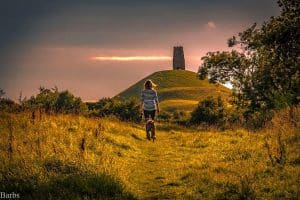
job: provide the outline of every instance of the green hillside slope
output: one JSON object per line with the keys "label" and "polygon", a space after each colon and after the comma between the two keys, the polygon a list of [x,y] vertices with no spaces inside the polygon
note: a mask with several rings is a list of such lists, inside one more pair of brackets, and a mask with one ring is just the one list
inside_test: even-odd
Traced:
{"label": "green hillside slope", "polygon": [[127,98],[134,97],[139,98],[140,92],[143,88],[143,84],[147,79],[151,79],[154,83],[158,85],[156,88],[159,93],[160,101],[168,100],[173,99],[171,100],[177,99],[194,100],[198,101],[198,100],[203,98],[203,96],[211,95],[213,96],[224,95],[228,96],[230,94],[230,90],[222,85],[216,84],[211,84],[206,80],[199,80],[195,72],[180,70],[168,70],[166,71],[162,71],[156,72],[146,77],[124,91],[117,95],[117,97],[122,98]]}
{"label": "green hillside slope", "polygon": [[182,70],[168,70],[166,71],[162,71],[156,72],[146,77],[127,89],[116,96],[118,98],[125,99],[133,97],[135,98],[139,98],[140,93],[143,88],[143,84],[147,79],[151,79],[157,85],[156,90],[158,91],[159,101],[161,102],[161,106],[169,110],[174,110],[172,109],[177,108],[180,110],[185,110],[190,111],[201,100],[208,96],[221,96],[226,99],[231,92],[229,89],[219,84],[212,84],[207,81],[209,80],[199,80],[196,73],[194,72]]}

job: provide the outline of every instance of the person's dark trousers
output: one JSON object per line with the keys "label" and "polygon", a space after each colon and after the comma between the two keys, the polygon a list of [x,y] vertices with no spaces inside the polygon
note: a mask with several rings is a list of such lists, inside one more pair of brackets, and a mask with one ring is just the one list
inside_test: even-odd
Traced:
{"label": "person's dark trousers", "polygon": [[155,116],[156,110],[150,110],[152,111],[146,110],[144,110],[144,117],[147,121],[151,116],[152,121],[153,120],[155,119]]}

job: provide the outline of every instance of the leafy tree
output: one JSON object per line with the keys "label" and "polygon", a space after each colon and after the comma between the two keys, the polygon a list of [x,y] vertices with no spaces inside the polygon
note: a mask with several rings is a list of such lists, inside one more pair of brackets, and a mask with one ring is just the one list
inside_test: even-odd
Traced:
{"label": "leafy tree", "polygon": [[201,59],[204,61],[199,71],[200,79],[203,79],[209,76],[209,80],[212,84],[218,82],[224,84],[228,82],[232,84],[234,91],[234,95],[240,100],[237,102],[242,108],[248,101],[245,99],[243,94],[247,91],[251,84],[252,79],[251,78],[251,72],[253,69],[249,66],[250,64],[248,60],[245,55],[234,50],[230,52],[210,52],[204,57]]}
{"label": "leafy tree", "polygon": [[199,71],[199,75],[202,79],[208,77],[211,82],[218,82],[222,83],[229,82],[232,84],[236,104],[241,107],[247,108],[245,114],[250,115],[256,112],[265,112],[269,110],[282,108],[291,105],[298,104],[300,100],[300,69],[299,65],[300,53],[300,5],[299,1],[293,0],[281,0],[277,2],[281,8],[281,14],[277,17],[273,17],[259,28],[255,24],[249,28],[228,40],[228,45],[231,47],[235,46],[240,47],[241,52],[234,50],[230,52],[217,52],[209,53],[203,58],[203,63]]}

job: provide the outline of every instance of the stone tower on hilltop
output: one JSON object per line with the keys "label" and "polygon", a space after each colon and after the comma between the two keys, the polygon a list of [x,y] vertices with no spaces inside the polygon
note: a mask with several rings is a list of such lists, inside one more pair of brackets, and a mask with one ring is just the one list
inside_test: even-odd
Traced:
{"label": "stone tower on hilltop", "polygon": [[173,54],[173,70],[185,70],[185,60],[184,56],[183,47],[181,46],[176,46],[178,47],[174,47]]}

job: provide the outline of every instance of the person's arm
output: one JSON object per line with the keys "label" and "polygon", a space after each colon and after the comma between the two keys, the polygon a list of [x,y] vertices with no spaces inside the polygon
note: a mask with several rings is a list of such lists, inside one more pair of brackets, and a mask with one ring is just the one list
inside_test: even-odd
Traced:
{"label": "person's arm", "polygon": [[155,100],[157,111],[158,115],[160,111],[159,106],[158,96],[156,90],[155,93]]}
{"label": "person's arm", "polygon": [[141,97],[140,110],[141,114],[143,111],[144,105],[143,101],[144,103],[144,95],[142,91],[141,93]]}
{"label": "person's arm", "polygon": [[143,102],[141,102],[140,105],[140,110],[142,113],[143,109]]}

